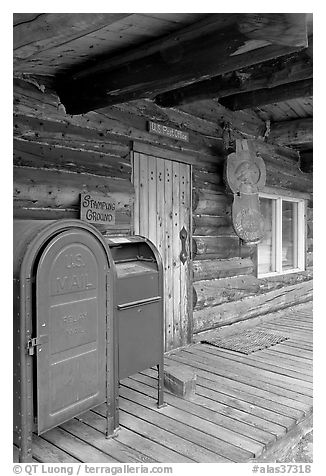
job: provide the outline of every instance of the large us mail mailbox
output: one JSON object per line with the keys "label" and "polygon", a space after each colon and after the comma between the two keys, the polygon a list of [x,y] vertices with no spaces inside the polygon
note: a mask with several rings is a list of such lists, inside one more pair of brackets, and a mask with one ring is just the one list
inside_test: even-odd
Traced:
{"label": "large us mail mailbox", "polygon": [[138,236],[129,237],[114,237],[106,238],[114,262],[115,274],[115,286],[114,291],[119,335],[118,342],[119,378],[122,379],[157,364],[158,370],[158,406],[163,406],[163,352],[164,346],[163,279],[163,270],[161,258],[156,248],[148,239]]}
{"label": "large us mail mailbox", "polygon": [[107,402],[107,436],[113,435],[118,425],[117,404],[118,373],[117,368],[117,339],[113,308],[113,264],[110,252],[101,234],[92,226],[77,220],[61,220],[56,222],[16,220],[14,224],[14,429],[15,441],[20,449],[21,462],[30,461],[31,456],[32,430],[40,434],[103,402]]}

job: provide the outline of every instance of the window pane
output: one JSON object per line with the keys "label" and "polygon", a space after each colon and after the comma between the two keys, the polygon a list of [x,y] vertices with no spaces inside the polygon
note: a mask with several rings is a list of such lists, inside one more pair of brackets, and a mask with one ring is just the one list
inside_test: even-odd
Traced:
{"label": "window pane", "polygon": [[298,231],[298,203],[294,202],[290,202],[283,200],[282,203],[282,270],[294,269],[298,267],[298,253],[297,249],[298,237],[297,235]]}
{"label": "window pane", "polygon": [[264,217],[264,237],[261,241],[258,246],[258,273],[263,274],[275,271],[276,270],[275,259],[275,209],[276,204],[275,200],[264,198],[260,198],[260,206],[261,212]]}

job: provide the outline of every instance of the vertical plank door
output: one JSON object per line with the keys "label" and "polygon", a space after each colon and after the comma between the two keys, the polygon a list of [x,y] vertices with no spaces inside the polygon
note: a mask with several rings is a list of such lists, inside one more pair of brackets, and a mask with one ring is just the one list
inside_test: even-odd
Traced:
{"label": "vertical plank door", "polygon": [[[190,256],[191,228],[190,224],[191,196],[191,177],[190,165],[136,152],[134,152],[133,163],[133,181],[135,189],[135,196],[134,219],[135,233],[150,239],[154,243],[161,255],[164,266],[165,335],[165,351],[190,343],[191,335],[190,276]],[[187,231],[187,236],[185,243],[187,258],[183,264],[180,258],[182,247],[182,241],[180,237],[180,232],[183,228]]]}

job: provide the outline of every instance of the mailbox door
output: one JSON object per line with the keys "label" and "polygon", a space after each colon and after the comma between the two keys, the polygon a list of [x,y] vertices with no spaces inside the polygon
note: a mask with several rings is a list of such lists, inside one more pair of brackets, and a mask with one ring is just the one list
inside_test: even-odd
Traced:
{"label": "mailbox door", "polygon": [[106,394],[106,276],[108,265],[106,256],[102,246],[94,236],[84,230],[72,229],[61,233],[50,242],[43,252],[38,265],[36,277],[37,335],[40,344],[36,346],[37,361],[37,396],[38,430],[39,434],[105,401]]}

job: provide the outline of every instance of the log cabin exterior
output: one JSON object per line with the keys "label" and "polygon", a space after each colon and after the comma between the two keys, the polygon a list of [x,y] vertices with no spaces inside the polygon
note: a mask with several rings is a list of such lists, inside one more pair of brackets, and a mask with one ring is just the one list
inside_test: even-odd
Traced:
{"label": "log cabin exterior", "polygon": [[[200,333],[253,319],[312,299],[313,256],[312,141],[312,36],[311,15],[295,14],[247,15],[197,14],[66,14],[48,14],[14,14],[14,219],[53,220],[80,219],[80,193],[113,197],[116,205],[114,224],[102,224],[97,226],[103,236],[129,236],[135,234],[150,238],[162,256],[165,280],[165,350],[170,351],[191,343]],[[295,233],[300,234],[300,264],[292,262],[287,271],[278,268],[260,271],[259,244],[245,243],[234,230],[232,218],[232,194],[225,184],[225,166],[228,155],[237,152],[237,147],[247,143],[266,164],[266,182],[260,192],[260,201],[273,202],[293,203],[301,217]],[[221,62],[211,62],[215,55],[221,55]],[[255,35],[251,27],[258,22],[259,27]],[[184,263],[179,257],[184,252]]]}

